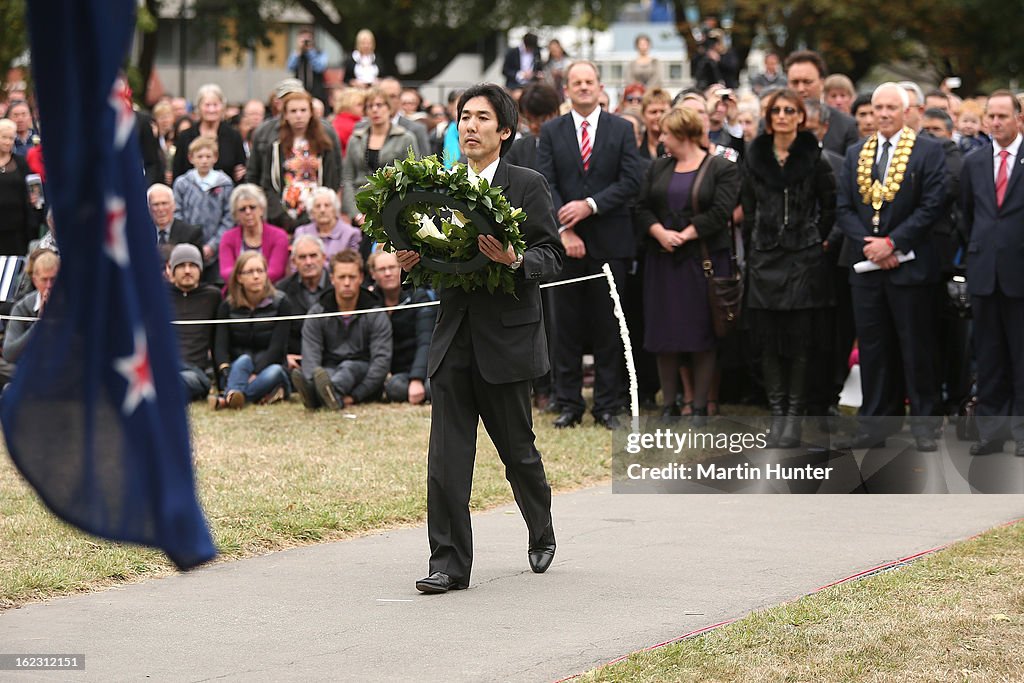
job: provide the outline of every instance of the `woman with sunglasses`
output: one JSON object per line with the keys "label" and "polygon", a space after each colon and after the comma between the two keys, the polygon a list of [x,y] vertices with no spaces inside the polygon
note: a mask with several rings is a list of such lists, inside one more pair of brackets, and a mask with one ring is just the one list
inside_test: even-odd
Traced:
{"label": "woman with sunglasses", "polygon": [[267,260],[257,251],[245,251],[238,258],[227,281],[227,296],[218,309],[218,319],[246,319],[254,322],[217,325],[213,354],[222,393],[210,399],[214,409],[240,409],[247,403],[275,403],[286,398],[290,390],[289,380],[284,369],[285,355],[291,323],[287,320],[263,321],[259,319],[290,315],[294,313],[285,294],[274,288],[268,275]]}
{"label": "woman with sunglasses", "polygon": [[289,237],[287,232],[280,228],[266,223],[264,219],[267,209],[267,201],[265,193],[258,185],[247,183],[238,186],[231,192],[230,203],[232,215],[236,223],[235,227],[225,232],[219,245],[219,265],[221,278],[228,283],[240,253],[247,250],[260,252],[268,263],[268,276],[271,282],[275,282],[287,275],[289,252]]}
{"label": "woman with sunglasses", "polygon": [[744,160],[744,182],[741,196],[745,219],[747,324],[761,353],[763,378],[772,416],[769,447],[792,448],[799,445],[801,436],[800,418],[805,410],[809,352],[817,344],[826,344],[831,329],[824,312],[831,303],[830,270],[822,244],[835,220],[836,186],[830,164],[822,157],[816,136],[803,130],[806,114],[802,98],[793,90],[781,89],[768,97],[765,106],[765,132],[751,142]]}

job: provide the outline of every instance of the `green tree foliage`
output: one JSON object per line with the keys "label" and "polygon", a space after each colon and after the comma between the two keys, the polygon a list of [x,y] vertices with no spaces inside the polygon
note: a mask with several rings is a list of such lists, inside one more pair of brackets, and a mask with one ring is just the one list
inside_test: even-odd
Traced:
{"label": "green tree foliage", "polygon": [[28,46],[28,39],[25,12],[25,3],[20,0],[1,0],[0,5],[0,80],[4,80],[13,62],[24,53]]}

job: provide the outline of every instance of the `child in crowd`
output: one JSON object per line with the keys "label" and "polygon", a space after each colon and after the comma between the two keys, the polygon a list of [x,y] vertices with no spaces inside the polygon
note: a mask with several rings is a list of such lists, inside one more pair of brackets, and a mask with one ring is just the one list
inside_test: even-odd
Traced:
{"label": "child in crowd", "polygon": [[203,231],[204,282],[214,282],[219,278],[217,259],[219,243],[223,233],[234,225],[230,207],[230,195],[234,186],[230,177],[222,171],[213,168],[218,158],[218,145],[216,139],[200,136],[193,140],[188,146],[188,159],[193,168],[174,181],[173,190],[176,207],[175,217],[190,224],[201,226]]}
{"label": "child in crowd", "polygon": [[961,135],[959,143],[960,148],[964,154],[984,145],[990,141],[981,128],[982,124],[983,108],[978,102],[968,100],[963,103],[958,120],[958,130]]}

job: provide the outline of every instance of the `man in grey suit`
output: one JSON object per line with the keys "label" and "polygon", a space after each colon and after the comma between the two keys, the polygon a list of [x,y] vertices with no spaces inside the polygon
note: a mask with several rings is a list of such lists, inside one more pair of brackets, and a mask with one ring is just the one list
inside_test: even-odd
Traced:
{"label": "man in grey suit", "polygon": [[[505,163],[499,156],[510,148],[518,120],[515,101],[496,84],[482,84],[469,88],[458,101],[459,144],[469,160],[470,177],[484,177],[491,185],[501,187],[512,206],[522,208],[528,218],[520,225],[526,244],[525,253],[518,254],[491,235],[481,235],[477,242],[482,253],[515,273],[516,286],[513,294],[451,288],[440,291],[440,309],[427,360],[432,393],[431,428],[428,455],[428,534],[431,553],[428,576],[416,582],[416,588],[423,593],[442,593],[469,587],[473,546],[469,508],[478,422],[482,419],[499,455],[529,531],[528,560],[534,573],[546,572],[554,556],[555,542],[550,510],[551,494],[533,430],[529,382],[549,369],[539,285],[559,274],[564,254],[554,221],[550,195],[543,177],[533,171]],[[399,262],[407,272],[419,262],[419,255],[412,251],[398,251]]]}
{"label": "man in grey suit", "polygon": [[382,78],[379,87],[386,93],[394,114],[393,123],[401,126],[410,132],[415,137],[420,157],[427,156],[431,153],[431,148],[426,127],[421,123],[409,119],[402,115],[400,103],[402,88],[401,83],[393,77]]}

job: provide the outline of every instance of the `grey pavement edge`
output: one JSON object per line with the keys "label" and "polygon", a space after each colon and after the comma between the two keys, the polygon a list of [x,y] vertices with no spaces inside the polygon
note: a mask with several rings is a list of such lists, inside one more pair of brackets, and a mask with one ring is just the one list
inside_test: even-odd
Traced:
{"label": "grey pavement edge", "polygon": [[426,573],[427,543],[424,527],[391,531],[357,539],[289,550],[90,594],[35,604],[0,614],[0,653],[84,653],[85,672],[0,673],[2,680],[175,681],[349,680],[356,681],[552,681],[584,671],[625,654],[721,621],[787,601],[851,574],[959,539],[1024,516],[1024,500],[1020,496],[948,495],[893,496],[613,495],[607,486],[555,496],[553,511],[559,548],[548,574],[532,575],[527,563],[525,527],[514,505],[474,515],[476,555],[471,589],[438,596],[418,595],[413,583]]}

